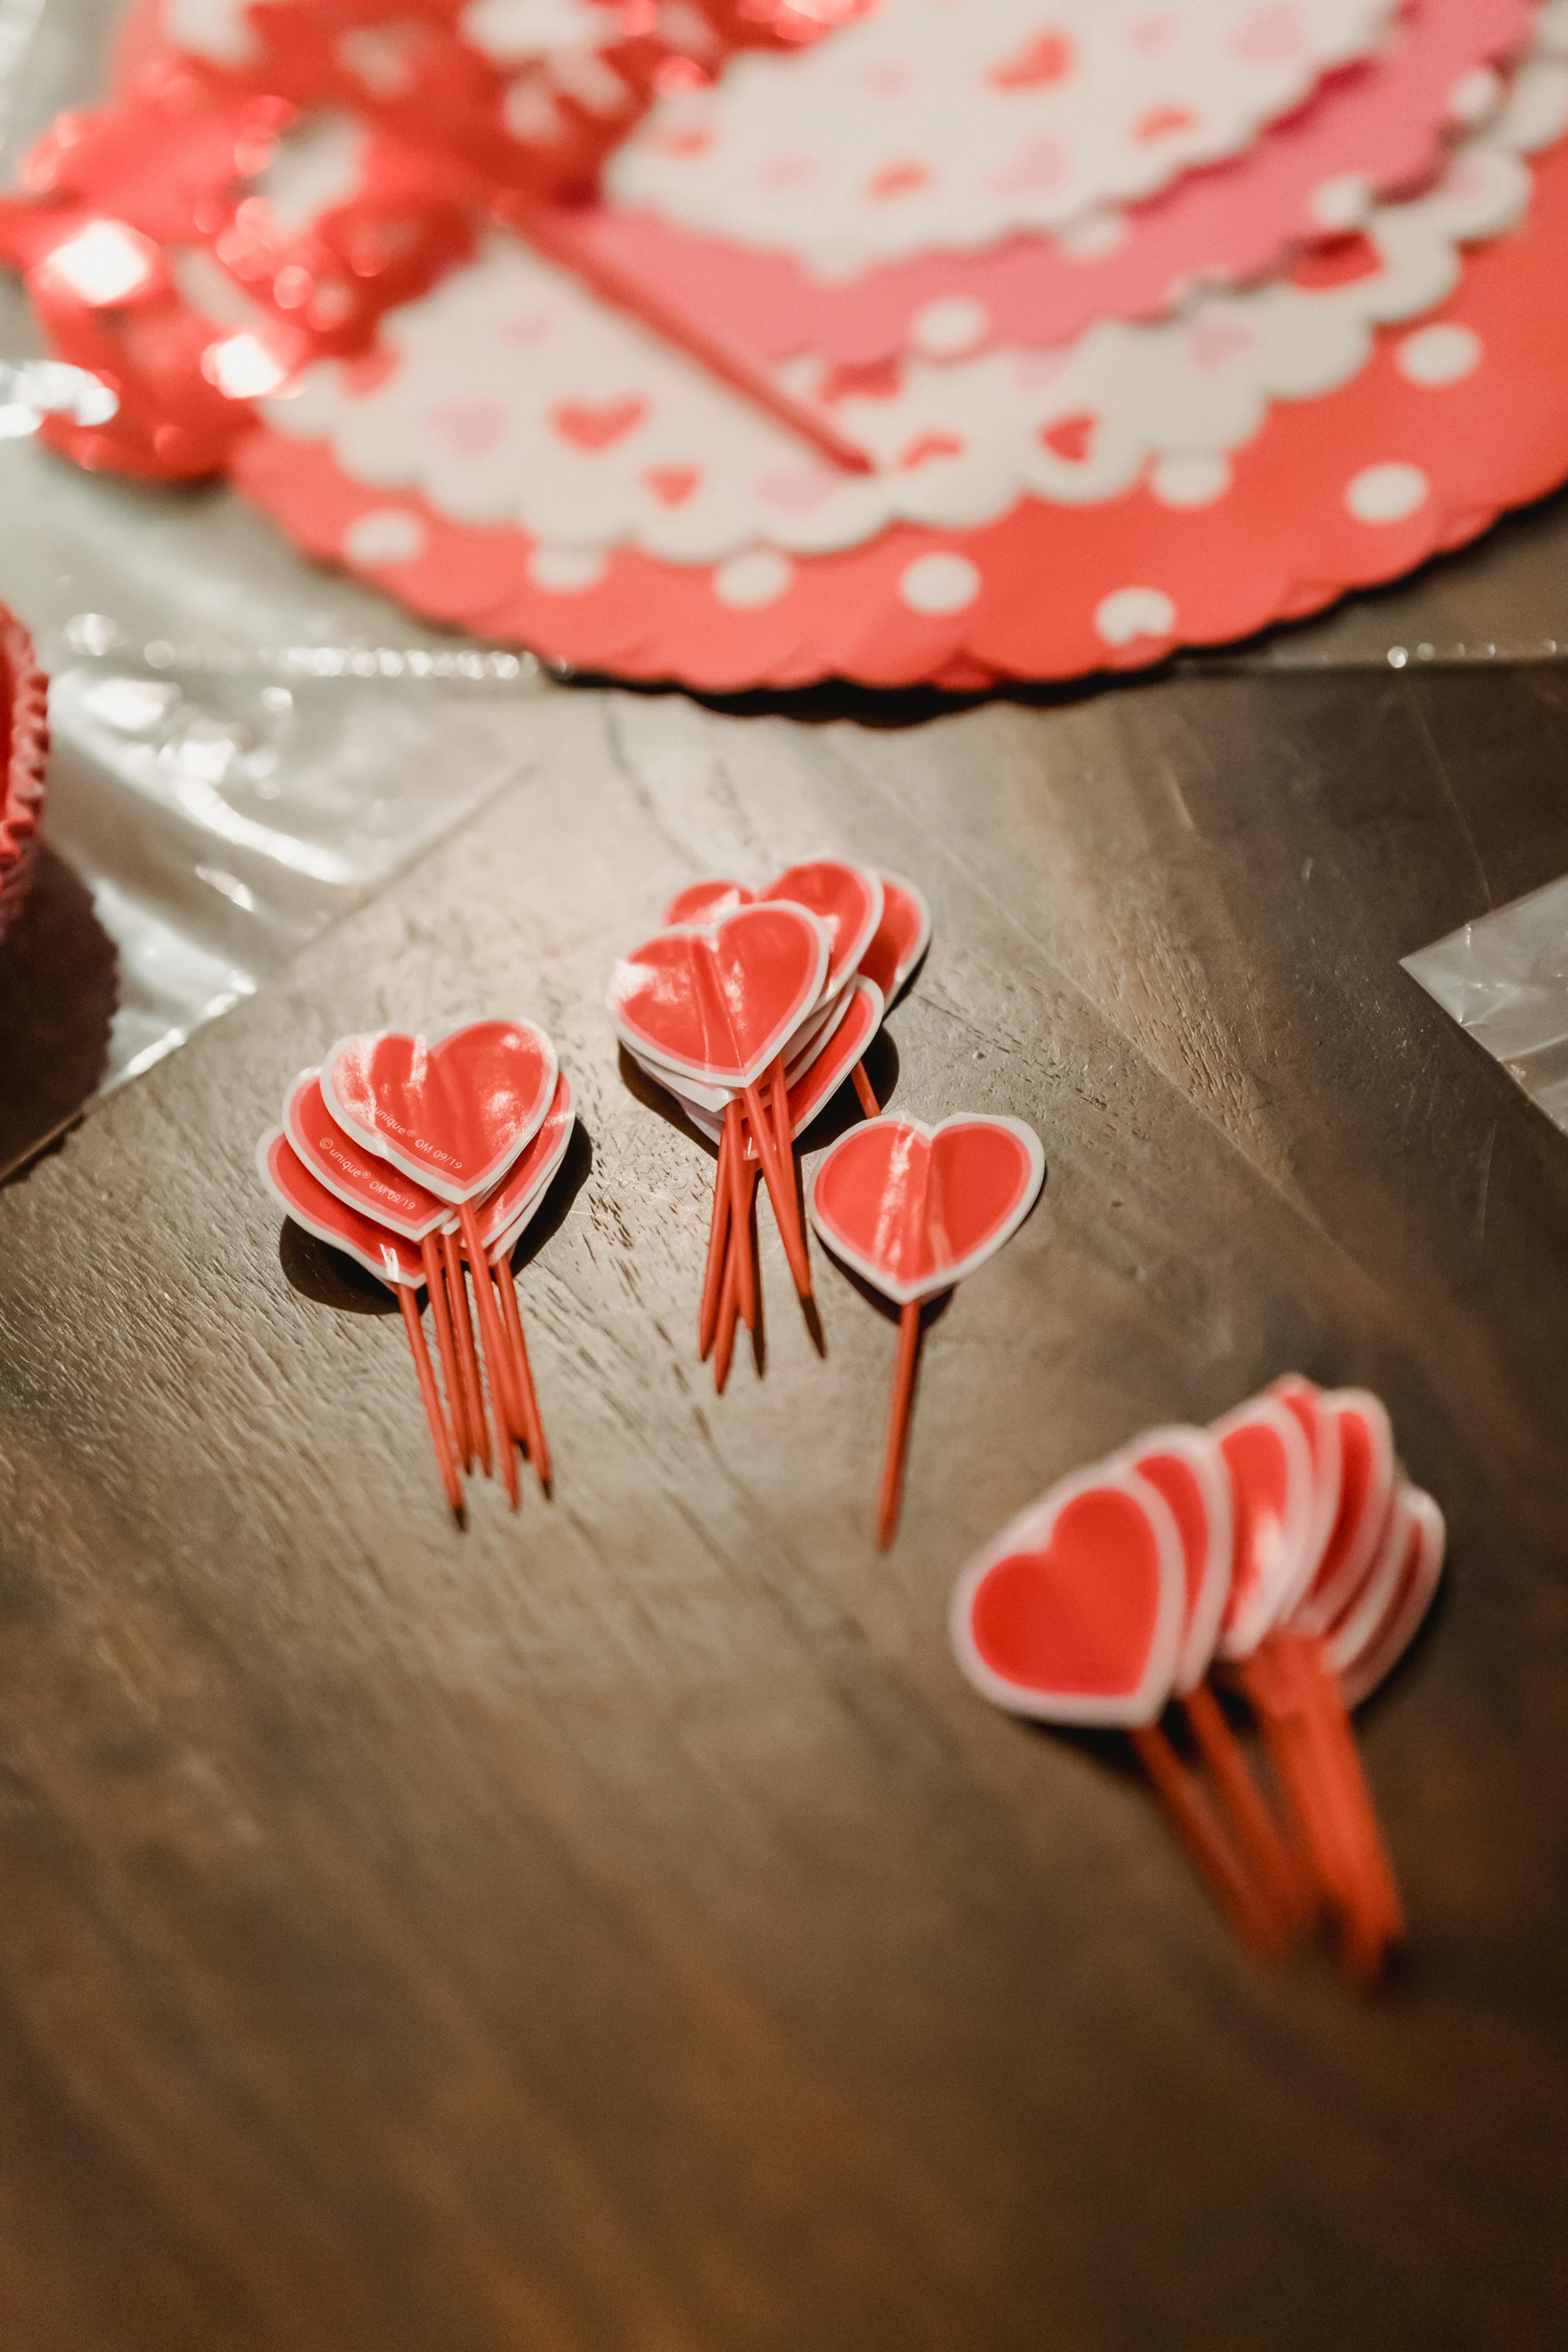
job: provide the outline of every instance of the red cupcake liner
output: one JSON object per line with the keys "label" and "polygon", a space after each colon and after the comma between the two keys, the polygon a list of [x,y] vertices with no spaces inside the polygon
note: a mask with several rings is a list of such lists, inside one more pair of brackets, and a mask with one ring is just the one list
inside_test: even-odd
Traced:
{"label": "red cupcake liner", "polygon": [[47,677],[37,663],[31,635],[18,619],[0,604],[0,935],[15,914],[30,879],[43,803],[49,744]]}

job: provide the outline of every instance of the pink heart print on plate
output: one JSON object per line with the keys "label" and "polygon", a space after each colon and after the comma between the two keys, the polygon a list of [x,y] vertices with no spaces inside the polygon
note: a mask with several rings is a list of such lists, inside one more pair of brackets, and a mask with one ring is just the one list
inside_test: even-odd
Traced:
{"label": "pink heart print on plate", "polygon": [[1176,1664],[1185,1599],[1181,1542],[1174,1519],[1159,1493],[1124,1466],[1067,1479],[1023,1515],[962,1574],[954,1591],[950,1616],[951,1637],[963,1673],[983,1696],[1015,1713],[1059,1723],[1131,1727],[1153,1723],[1167,1702]]}
{"label": "pink heart print on plate", "polygon": [[710,926],[679,926],[657,935],[616,965],[607,1002],[617,1034],[632,1053],[706,1086],[740,1091],[763,1075],[820,997],[829,957],[828,934],[817,918],[795,904],[742,906]]}
{"label": "pink heart print on plate", "polygon": [[420,1251],[402,1237],[374,1223],[327,1190],[303,1163],[280,1129],[262,1138],[257,1151],[257,1163],[263,1179],[289,1218],[317,1238],[346,1255],[389,1286],[421,1286],[426,1277]]}
{"label": "pink heart print on plate", "polygon": [[283,1129],[295,1153],[316,1180],[357,1212],[416,1244],[440,1227],[450,1215],[450,1205],[355,1140],[331,1117],[321,1092],[318,1069],[304,1071],[287,1091],[283,1109]]}
{"label": "pink heart print on plate", "polygon": [[491,1257],[509,1252],[542,1201],[564,1156],[576,1121],[571,1080],[560,1073],[546,1118],[496,1189],[479,1203],[477,1211],[482,1242]]}
{"label": "pink heart print on plate", "polygon": [[883,888],[879,877],[871,870],[837,860],[825,859],[798,864],[788,868],[762,893],[763,901],[787,901],[805,906],[826,925],[830,942],[830,960],[823,992],[836,994],[853,976],[877,932],[882,912]]}
{"label": "pink heart print on plate", "polygon": [[346,1131],[449,1202],[459,1203],[485,1192],[496,1181],[542,1123],[552,1099],[558,1073],[555,1048],[546,1034],[529,1022],[487,1021],[468,1024],[435,1042],[393,1031],[353,1036],[340,1042],[322,1066],[320,1082],[328,1108]]}
{"label": "pink heart print on plate", "polygon": [[901,1304],[931,1297],[958,1282],[999,1249],[1026,1217],[1044,1181],[1045,1160],[1038,1137],[1023,1121],[1012,1118],[959,1114],[931,1127],[914,1120],[884,1116],[850,1130],[830,1148],[814,1172],[808,1206],[813,1224],[826,1245],[884,1295]]}

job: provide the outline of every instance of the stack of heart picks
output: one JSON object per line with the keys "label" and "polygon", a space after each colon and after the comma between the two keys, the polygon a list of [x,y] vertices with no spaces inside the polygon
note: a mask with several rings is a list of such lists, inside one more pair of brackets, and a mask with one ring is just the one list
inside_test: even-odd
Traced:
{"label": "stack of heart picks", "polygon": [[[515,1448],[523,1449],[547,1493],[552,1473],[511,1271],[511,1255],[561,1167],[575,1122],[572,1090],[549,1037],[531,1023],[486,1020],[433,1042],[395,1032],[348,1036],[287,1088],[280,1125],[261,1139],[257,1160],[263,1180],[295,1223],[365,1268],[395,1292],[409,1339],[436,1458],[454,1515],[464,1516],[459,1475],[498,1465],[513,1509],[521,1500]],[[437,1389],[416,1301],[422,1288],[428,1301],[446,1393]]]}
{"label": "stack of heart picks", "polygon": [[909,1118],[880,1117],[846,1133],[819,1161],[812,1180],[808,1213],[819,1237],[837,1259],[900,1307],[900,1336],[879,1506],[877,1539],[885,1549],[897,1530],[924,1307],[994,1255],[1026,1217],[1045,1181],[1045,1153],[1034,1130],[1014,1118],[960,1114],[931,1127]]}
{"label": "stack of heart picks", "polygon": [[718,1391],[727,1384],[738,1325],[751,1332],[761,1362],[761,1312],[754,1215],[759,1175],[766,1186],[795,1289],[809,1310],[812,1287],[795,1155],[796,1143],[847,1080],[869,1118],[879,1109],[862,1061],[889,1006],[910,980],[930,940],[930,915],[921,892],[902,878],[835,858],[793,865],[759,891],[728,877],[708,877],[681,891],[664,910],[663,929],[616,965],[607,1002],[618,1036],[638,1068],[674,1098],[691,1124],[718,1147],[708,1255],[699,1320],[700,1357],[713,1355]]}
{"label": "stack of heart picks", "polygon": [[[1106,1463],[1062,1481],[1020,1517],[965,1569],[953,1595],[950,1629],[962,1668],[983,1696],[1015,1713],[1063,1726],[1125,1728],[1176,1829],[1215,1896],[1253,1948],[1277,1958],[1320,1918],[1331,1923],[1345,1970],[1363,1986],[1377,1983],[1405,1937],[1405,1917],[1347,1717],[1402,1657],[1427,1612],[1442,1569],[1446,1528],[1436,1503],[1401,1475],[1385,1408],[1369,1391],[1324,1391],[1292,1374],[1205,1430],[1182,1426],[1147,1433]],[[1283,1805],[1278,1812],[1253,1779],[1208,1678],[1217,1670],[1257,1715]],[[1217,1810],[1161,1724],[1173,1701],[1181,1709],[1218,1800]]]}

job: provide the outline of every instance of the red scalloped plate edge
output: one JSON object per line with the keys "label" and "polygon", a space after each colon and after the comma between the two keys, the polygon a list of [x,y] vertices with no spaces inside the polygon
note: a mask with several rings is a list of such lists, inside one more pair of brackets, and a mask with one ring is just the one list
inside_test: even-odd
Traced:
{"label": "red scalloped plate edge", "polygon": [[[1568,141],[1536,160],[1533,205],[1522,226],[1474,250],[1453,295],[1420,319],[1378,331],[1373,359],[1350,384],[1316,401],[1276,404],[1257,436],[1234,455],[1232,489],[1205,509],[1163,507],[1142,487],[1108,503],[1073,509],[1025,499],[992,526],[963,533],[898,525],[859,549],[784,563],[788,584],[765,606],[725,607],[709,567],[666,564],[627,547],[612,552],[597,583],[576,593],[545,592],[527,577],[531,543],[517,529],[454,526],[411,491],[370,489],[343,477],[326,444],[292,442],[263,425],[236,449],[236,482],[311,555],[343,564],[345,535],[366,514],[406,516],[420,551],[409,560],[346,566],[430,617],[584,668],[724,692],[800,686],[837,677],[883,688],[933,682],[954,688],[1149,667],[1180,646],[1224,645],[1321,609],[1350,590],[1385,582],[1478,535],[1504,509],[1542,497],[1568,478],[1568,306],[1561,293],[1562,256],[1568,244]],[[1458,380],[1433,385],[1400,374],[1400,349],[1411,335],[1439,324],[1460,325],[1479,339],[1483,362]],[[1411,510],[1374,521],[1358,520],[1347,502],[1348,483],[1375,469],[1418,471],[1427,492]],[[976,588],[961,610],[916,610],[900,592],[919,563],[927,582],[963,583],[954,563],[973,572]],[[1150,626],[1108,637],[1096,616],[1135,591]]]}
{"label": "red scalloped plate edge", "polygon": [[44,794],[48,751],[47,679],[36,662],[31,636],[19,619],[0,604],[0,694],[4,698],[3,772],[0,775],[0,933],[13,915],[28,882]]}

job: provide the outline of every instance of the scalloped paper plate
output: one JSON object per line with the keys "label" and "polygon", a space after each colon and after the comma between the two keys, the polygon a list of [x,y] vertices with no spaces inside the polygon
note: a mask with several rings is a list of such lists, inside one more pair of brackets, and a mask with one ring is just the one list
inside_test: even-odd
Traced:
{"label": "scalloped paper plate", "polygon": [[1371,360],[1349,383],[1310,403],[1279,403],[1205,487],[1206,504],[1171,505],[1144,485],[1089,508],[1022,499],[995,522],[968,532],[899,525],[841,554],[792,557],[763,546],[714,564],[663,562],[629,548],[563,559],[510,526],[468,526],[442,518],[417,494],[351,479],[321,442],[290,440],[265,427],[238,445],[233,472],[241,488],[311,554],[343,564],[427,614],[585,668],[687,683],[709,691],[796,686],[835,675],[881,687],[926,681],[967,690],[1006,677],[1053,678],[1157,662],[1177,646],[1221,643],[1320,609],[1349,589],[1391,579],[1483,530],[1502,509],[1541,497],[1568,476],[1568,312],[1562,278],[1568,236],[1568,148],[1560,142],[1534,160],[1532,201],[1523,224],[1470,254],[1456,290],[1417,321],[1374,331]]}

